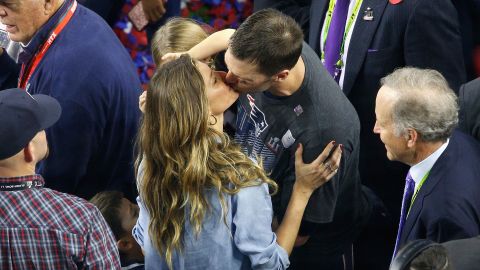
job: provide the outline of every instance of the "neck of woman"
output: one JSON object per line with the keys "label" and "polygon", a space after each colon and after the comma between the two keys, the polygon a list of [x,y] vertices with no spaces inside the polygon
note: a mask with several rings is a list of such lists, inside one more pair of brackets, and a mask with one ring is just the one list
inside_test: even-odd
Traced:
{"label": "neck of woman", "polygon": [[[214,116],[216,120],[216,122],[213,126],[213,128],[221,133],[223,133],[224,116],[223,113],[222,114],[216,115],[214,115]],[[214,121],[215,121],[215,120],[211,119]],[[212,116],[211,118],[213,118]]]}

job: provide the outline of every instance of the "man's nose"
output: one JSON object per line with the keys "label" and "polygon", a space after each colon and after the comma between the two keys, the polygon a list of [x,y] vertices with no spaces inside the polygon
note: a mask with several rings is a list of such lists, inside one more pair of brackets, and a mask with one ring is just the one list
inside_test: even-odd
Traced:
{"label": "man's nose", "polygon": [[230,72],[228,72],[225,77],[226,82],[230,84],[236,84],[238,82],[238,78]]}
{"label": "man's nose", "polygon": [[227,73],[223,71],[215,71],[215,74],[219,76],[222,80],[224,82],[226,82],[226,79]]}

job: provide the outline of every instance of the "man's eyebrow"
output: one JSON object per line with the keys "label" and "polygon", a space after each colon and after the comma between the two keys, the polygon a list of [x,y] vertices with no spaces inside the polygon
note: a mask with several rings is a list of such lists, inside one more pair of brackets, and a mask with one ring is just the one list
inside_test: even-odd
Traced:
{"label": "man's eyebrow", "polygon": [[239,76],[232,72],[228,67],[227,65],[227,67],[228,71],[232,73],[234,77],[235,76],[238,80],[241,80],[249,82],[253,82],[253,79],[245,78]]}

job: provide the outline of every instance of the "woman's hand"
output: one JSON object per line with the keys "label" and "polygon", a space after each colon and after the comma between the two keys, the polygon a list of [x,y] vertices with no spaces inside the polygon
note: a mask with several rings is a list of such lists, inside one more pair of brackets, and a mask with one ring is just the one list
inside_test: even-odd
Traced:
{"label": "woman's hand", "polygon": [[[303,155],[303,146],[299,143],[295,156],[295,166],[296,180],[294,185],[294,189],[296,188],[309,197],[313,192],[315,190],[327,182],[336,174],[339,167],[342,153],[341,145],[335,145],[334,140],[327,145],[323,151],[312,163],[308,164],[303,163],[302,153]],[[335,146],[335,148],[329,158],[329,154]]]}
{"label": "woman's hand", "polygon": [[139,108],[142,113],[145,113],[145,109],[146,101],[147,91],[142,91],[144,92],[140,95],[139,100]]}
{"label": "woman's hand", "polygon": [[146,17],[149,22],[153,23],[157,21],[164,15],[166,11],[164,5],[164,0],[143,0],[141,1],[143,8]]}

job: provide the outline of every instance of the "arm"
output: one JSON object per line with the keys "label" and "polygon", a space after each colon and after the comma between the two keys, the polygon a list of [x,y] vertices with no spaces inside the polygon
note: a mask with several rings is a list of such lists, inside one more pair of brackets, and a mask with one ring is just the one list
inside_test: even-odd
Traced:
{"label": "arm", "polygon": [[[226,50],[228,46],[230,38],[236,30],[233,29],[225,29],[214,33],[209,36],[201,42],[190,49],[187,53],[193,58],[199,60],[203,60],[208,58],[214,55],[219,52]],[[167,53],[162,57],[162,61],[167,61],[171,60],[176,59],[185,52],[181,52],[177,53]]]}
{"label": "arm", "polygon": [[[310,198],[303,217],[296,241],[295,246],[300,246],[306,243],[312,234],[325,225],[333,221],[333,217],[337,201],[340,179],[342,179],[346,173],[347,167],[346,165],[351,156],[351,149],[347,145],[344,149],[342,144],[340,165],[334,169],[340,169],[338,173],[333,176],[328,182],[320,188],[314,191]],[[294,183],[296,183],[296,169],[292,169],[284,170],[284,168],[293,166],[282,162],[282,167],[279,171],[274,171],[272,178],[282,183],[281,194],[276,194],[276,199],[280,196],[289,198],[293,192]],[[310,161],[314,160],[322,149],[317,145],[305,148],[303,156],[306,161]],[[283,212],[286,206],[286,201],[280,201],[276,204],[280,206],[276,210],[281,221],[284,217]],[[337,138],[340,136],[334,135],[325,137]]]}
{"label": "arm", "polygon": [[98,147],[100,136],[100,128],[95,126],[99,119],[94,119],[87,109],[73,100],[58,99],[62,107],[62,115],[57,123],[46,131],[49,142],[50,154],[48,158],[40,163],[36,171],[46,179],[47,186],[60,191],[74,194],[79,186],[80,182],[84,179],[93,154]]}
{"label": "arm", "polygon": [[85,246],[85,258],[83,268],[88,269],[120,269],[120,262],[117,245],[115,239],[111,230],[99,211],[96,207],[92,207],[93,214],[88,221],[90,221],[88,234],[86,238],[87,240]]}
{"label": "arm", "polygon": [[427,229],[427,238],[440,243],[451,240],[468,238],[476,236],[480,233],[476,225],[476,220],[469,220],[469,222],[465,222],[465,220],[460,219],[457,217],[453,217],[442,217],[433,221]]}
{"label": "arm", "polygon": [[[274,234],[271,229],[272,219],[272,208],[271,199],[266,184],[241,189],[232,199],[233,224],[234,240],[236,246],[242,253],[250,258],[252,269],[285,269],[289,266],[288,255],[292,250],[294,243],[308,198],[316,188],[324,183],[335,174],[341,154],[341,150],[337,149],[331,160],[327,160],[332,167],[333,172],[326,171],[325,158],[332,146],[330,143],[325,150],[316,160],[309,164],[304,164],[301,157],[303,150],[301,146],[296,152],[297,158],[296,162],[298,169],[297,176],[299,180],[291,197],[287,213],[282,223],[278,228]],[[252,222],[252,216],[256,218]]]}
{"label": "arm", "polygon": [[447,79],[451,88],[457,93],[461,84],[465,82],[466,78],[465,68],[462,51],[462,46],[458,20],[455,8],[450,0],[420,0],[413,11],[406,28],[404,49],[405,57],[405,66],[411,66],[423,68],[429,68],[437,70]]}
{"label": "arm", "polygon": [[296,239],[307,203],[313,192],[334,176],[340,164],[341,155],[342,151],[340,147],[337,147],[329,159],[328,155],[335,145],[331,141],[324,150],[312,163],[308,164],[303,163],[303,148],[300,143],[295,155],[295,169],[296,179],[287,209],[281,224],[276,231],[277,235],[277,242],[290,254]]}
{"label": "arm", "polygon": [[[450,240],[467,238],[479,235],[478,218],[477,210],[478,200],[474,191],[469,192],[466,185],[460,185],[455,188],[449,187],[446,191],[439,194],[431,194],[434,196],[428,204],[424,203],[424,207],[428,207],[424,214],[420,214],[424,217],[425,223],[426,238],[438,242],[444,242]],[[458,180],[456,177],[452,179]]]}
{"label": "arm", "polygon": [[0,90],[17,87],[17,85],[20,69],[19,65],[16,64],[5,51],[3,48],[0,48]]}
{"label": "arm", "polygon": [[164,6],[164,0],[142,0],[141,3],[142,4],[145,15],[149,22],[155,22],[157,21],[165,14],[166,10]]}

